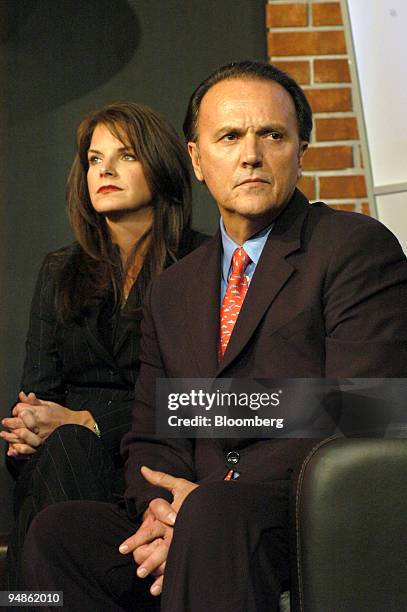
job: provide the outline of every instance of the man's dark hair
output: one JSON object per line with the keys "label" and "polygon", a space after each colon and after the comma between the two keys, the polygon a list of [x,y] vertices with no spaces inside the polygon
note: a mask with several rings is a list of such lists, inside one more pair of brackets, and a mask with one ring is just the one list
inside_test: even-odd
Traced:
{"label": "man's dark hair", "polygon": [[302,89],[293,78],[273,65],[257,61],[246,60],[228,64],[219,68],[202,82],[195,90],[190,98],[187,111],[183,125],[184,134],[187,142],[197,140],[198,134],[197,130],[199,109],[202,99],[209,89],[219,82],[230,79],[261,79],[273,81],[279,84],[289,93],[295,106],[299,135],[302,140],[309,142],[312,126],[312,111]]}

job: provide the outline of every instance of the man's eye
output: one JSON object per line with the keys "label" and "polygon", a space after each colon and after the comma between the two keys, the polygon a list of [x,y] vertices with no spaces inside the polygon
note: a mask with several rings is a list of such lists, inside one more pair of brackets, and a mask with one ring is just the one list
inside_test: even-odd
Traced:
{"label": "man's eye", "polygon": [[93,155],[89,157],[88,160],[89,165],[93,165],[97,164],[101,162],[101,158],[95,155]]}
{"label": "man's eye", "polygon": [[222,140],[229,142],[231,142],[238,139],[238,134],[234,132],[230,132],[232,133],[228,133],[223,136]]}
{"label": "man's eye", "polygon": [[267,137],[273,140],[281,140],[282,138],[282,134],[280,133],[275,131],[271,131],[266,134]]}

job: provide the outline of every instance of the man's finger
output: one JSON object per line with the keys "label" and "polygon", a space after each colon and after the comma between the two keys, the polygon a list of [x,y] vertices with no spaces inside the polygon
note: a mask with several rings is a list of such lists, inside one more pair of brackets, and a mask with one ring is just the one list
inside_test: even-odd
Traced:
{"label": "man's finger", "polygon": [[150,588],[150,592],[153,596],[157,596],[161,594],[163,585],[163,581],[164,577],[162,574],[160,577],[158,577]]}
{"label": "man's finger", "polygon": [[133,557],[137,565],[141,565],[152,553],[155,548],[162,542],[162,538],[158,538],[149,544],[143,545],[134,550]]}
{"label": "man's finger", "polygon": [[140,546],[133,551],[133,557],[135,561],[138,565],[142,564],[145,559],[151,554],[152,550],[152,549],[157,541],[157,539],[149,544],[147,544]]}
{"label": "man's finger", "polygon": [[163,536],[167,527],[158,521],[155,521],[146,525],[142,524],[136,533],[124,541],[119,547],[119,552],[123,554],[127,554],[133,551],[140,546],[151,543],[154,540]]}
{"label": "man's finger", "polygon": [[169,502],[161,498],[156,498],[149,503],[149,508],[157,520],[168,525],[173,526],[175,522],[177,514],[176,513]]}
{"label": "man's finger", "polygon": [[157,568],[152,572],[151,571],[151,576],[156,577],[156,578],[163,575],[165,570],[166,562],[164,562]]}
{"label": "man's finger", "polygon": [[162,487],[170,491],[172,491],[177,484],[181,479],[175,477],[163,472],[152,470],[146,466],[141,466],[141,472],[144,478],[151,484]]}
{"label": "man's finger", "polygon": [[168,554],[169,547],[167,543],[162,539],[161,542],[156,546],[154,548],[151,554],[143,562],[137,569],[137,576],[140,578],[144,578],[149,575],[155,570],[163,563],[166,561]]}

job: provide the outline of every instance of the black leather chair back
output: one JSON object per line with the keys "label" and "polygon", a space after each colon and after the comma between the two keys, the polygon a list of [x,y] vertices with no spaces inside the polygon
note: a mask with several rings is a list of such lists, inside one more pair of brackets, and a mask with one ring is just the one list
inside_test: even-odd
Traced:
{"label": "black leather chair back", "polygon": [[296,484],[293,500],[293,556],[291,604],[292,612],[407,612],[407,439],[354,439],[337,438],[324,441],[316,446],[304,462]]}

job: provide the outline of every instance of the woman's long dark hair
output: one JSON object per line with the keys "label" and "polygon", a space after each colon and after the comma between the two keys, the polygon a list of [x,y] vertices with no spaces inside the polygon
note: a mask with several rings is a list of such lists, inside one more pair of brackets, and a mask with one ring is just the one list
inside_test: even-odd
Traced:
{"label": "woman's long dark hair", "polygon": [[[182,242],[191,221],[191,191],[189,167],[185,151],[174,129],[163,117],[146,106],[130,102],[121,102],[108,105],[86,117],[81,123],[77,131],[77,153],[67,181],[67,197],[70,222],[80,247],[60,275],[57,294],[57,310],[59,319],[64,322],[79,321],[87,308],[101,299],[109,293],[113,293],[116,306],[123,303],[123,283],[138,251],[149,241],[143,265],[131,295],[131,308],[125,307],[129,316],[139,310],[146,288],[153,276],[178,259]],[[116,246],[112,244],[106,221],[103,215],[95,211],[91,203],[87,185],[88,151],[95,128],[101,124],[106,126],[115,137],[133,150],[136,157],[142,164],[146,180],[152,193],[153,209],[153,224],[136,242],[127,263],[123,266]]]}

